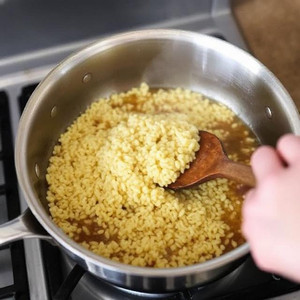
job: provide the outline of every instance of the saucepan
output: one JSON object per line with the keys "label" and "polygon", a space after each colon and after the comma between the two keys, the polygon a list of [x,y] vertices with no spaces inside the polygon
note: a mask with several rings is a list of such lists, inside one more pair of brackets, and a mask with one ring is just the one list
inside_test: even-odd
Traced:
{"label": "saucepan", "polygon": [[45,177],[49,159],[61,133],[95,100],[116,92],[126,91],[145,82],[153,88],[172,88],[181,87],[200,92],[210,98],[229,106],[254,132],[262,144],[275,145],[279,137],[288,132],[300,135],[300,124],[297,109],[287,92],[271,72],[251,55],[220,39],[196,33],[176,30],[145,30],[116,35],[99,41],[70,56],[62,62],[41,82],[32,95],[24,111],[20,120],[15,149],[15,158],[18,181],[29,208],[18,218],[1,226],[0,233],[0,244],[10,243],[17,239],[38,238],[51,240],[76,262],[92,274],[117,285],[132,289],[149,292],[157,291],[166,292],[198,285],[203,285],[220,277],[237,267],[249,252],[249,245],[246,243],[223,255],[205,262],[183,267],[162,269],[158,268],[137,267],[115,262],[92,253],[72,240],[55,225],[49,214],[46,198],[47,185]]}

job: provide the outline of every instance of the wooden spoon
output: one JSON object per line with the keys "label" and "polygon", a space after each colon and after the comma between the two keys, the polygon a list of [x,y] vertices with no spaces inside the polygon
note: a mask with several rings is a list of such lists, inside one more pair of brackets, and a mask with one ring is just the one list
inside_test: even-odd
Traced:
{"label": "wooden spoon", "polygon": [[200,148],[196,155],[196,159],[191,162],[189,169],[187,169],[179,176],[175,182],[169,185],[167,187],[175,190],[192,186],[216,178],[226,178],[234,180],[251,187],[255,187],[255,179],[251,167],[243,164],[234,162],[228,158],[223,148],[221,141],[213,134],[203,131],[199,131],[200,139]]}

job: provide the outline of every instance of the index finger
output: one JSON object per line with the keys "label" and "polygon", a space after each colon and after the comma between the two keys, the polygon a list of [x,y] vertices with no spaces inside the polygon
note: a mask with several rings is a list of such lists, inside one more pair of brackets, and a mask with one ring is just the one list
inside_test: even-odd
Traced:
{"label": "index finger", "polygon": [[264,179],[270,175],[272,174],[276,174],[278,172],[284,167],[280,157],[274,148],[270,146],[260,146],[254,153],[251,158],[251,164],[255,177],[258,182]]}
{"label": "index finger", "polygon": [[289,164],[296,163],[294,162],[300,161],[300,137],[292,134],[286,134],[280,138],[277,144],[277,147],[278,151],[284,160]]}

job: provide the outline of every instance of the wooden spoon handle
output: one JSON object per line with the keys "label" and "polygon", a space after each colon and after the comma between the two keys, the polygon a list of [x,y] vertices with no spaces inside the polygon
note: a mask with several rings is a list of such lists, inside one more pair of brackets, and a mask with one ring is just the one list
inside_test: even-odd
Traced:
{"label": "wooden spoon handle", "polygon": [[248,186],[253,187],[255,186],[255,177],[251,168],[251,167],[246,165],[231,161],[226,159],[221,162],[220,170],[220,174],[227,178],[232,179]]}

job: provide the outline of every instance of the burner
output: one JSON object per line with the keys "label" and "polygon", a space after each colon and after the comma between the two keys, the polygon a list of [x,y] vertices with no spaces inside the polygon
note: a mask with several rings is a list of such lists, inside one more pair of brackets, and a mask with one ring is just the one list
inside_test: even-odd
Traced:
{"label": "burner", "polygon": [[[156,299],[162,300],[171,299],[177,300],[186,299],[190,299],[188,293],[185,291],[165,293],[149,293],[131,290],[129,289],[123,288],[98,278],[94,276],[87,272],[78,283],[72,294],[72,300],[87,299],[91,300],[98,299],[104,300],[108,299],[112,300],[116,299],[133,300]],[[64,266],[64,270],[68,272],[74,268],[74,263],[71,259],[66,256],[62,256],[62,262]]]}
{"label": "burner", "polygon": [[[106,300],[123,299],[127,300],[131,299],[136,300],[156,299],[165,300],[176,300],[189,299],[197,300],[216,299],[229,300],[252,299],[264,299],[289,293],[300,289],[299,284],[294,283],[270,273],[260,271],[255,265],[251,256],[247,256],[244,262],[232,272],[218,280],[204,286],[193,287],[182,291],[178,291],[167,293],[148,293],[131,290],[114,285],[96,277],[87,272],[83,276],[76,286],[72,294],[72,300],[87,299],[91,300],[96,299]],[[82,272],[81,266],[79,267],[68,257],[62,255],[62,260],[63,268],[67,274],[74,271],[72,268],[78,268],[78,272]]]}

